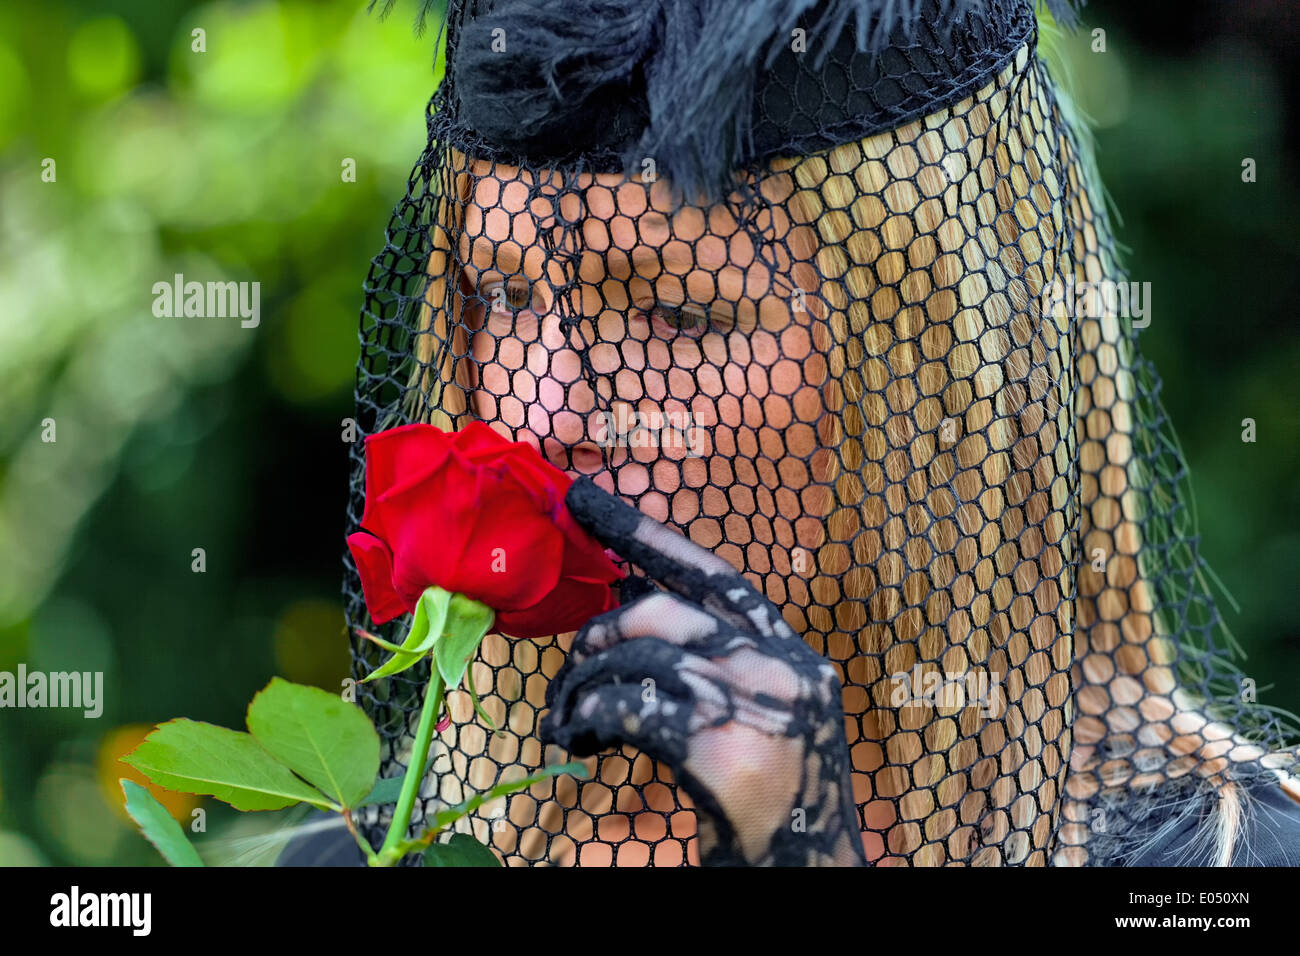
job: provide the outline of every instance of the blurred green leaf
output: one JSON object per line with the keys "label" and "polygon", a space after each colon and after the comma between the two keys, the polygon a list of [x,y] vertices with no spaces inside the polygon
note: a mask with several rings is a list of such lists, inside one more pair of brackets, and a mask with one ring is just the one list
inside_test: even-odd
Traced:
{"label": "blurred green leaf", "polygon": [[204,863],[178,823],[147,789],[130,780],[121,778],[120,782],[126,799],[126,810],[138,825],[142,833],[170,865],[180,867],[202,867]]}
{"label": "blurred green leaf", "polygon": [[137,81],[140,65],[140,54],[136,40],[129,27],[121,18],[109,16],[90,20],[80,25],[72,37],[68,49],[68,73],[75,84],[83,93],[104,98],[117,94],[133,85]]}

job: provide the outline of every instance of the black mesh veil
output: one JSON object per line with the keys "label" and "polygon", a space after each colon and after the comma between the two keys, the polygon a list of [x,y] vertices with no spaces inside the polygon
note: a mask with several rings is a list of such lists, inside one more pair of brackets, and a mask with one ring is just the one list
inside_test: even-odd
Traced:
{"label": "black mesh veil", "polygon": [[[473,4],[455,5],[445,29],[448,75],[428,107],[429,138],[366,281],[356,418],[365,435],[413,421],[457,429],[478,418],[705,546],[742,571],[840,676],[854,792],[867,859],[879,865],[1102,865],[1126,862],[1174,817],[1215,820],[1215,859],[1232,855],[1232,826],[1261,787],[1296,787],[1281,721],[1241,690],[1180,493],[1186,472],[1159,403],[1159,378],[1140,356],[1101,194],[1064,100],[1037,54],[1037,28],[1028,6],[1006,2],[951,34],[929,21],[868,62],[854,51],[851,27],[825,61],[777,61],[755,99],[753,141],[722,196],[707,200],[676,195],[661,155],[627,170],[626,153],[596,142],[541,160],[469,123],[458,107],[455,62]],[[559,778],[487,805],[462,823],[510,864],[673,866],[695,861],[696,816],[666,767],[626,746],[588,759],[590,779]],[[563,663],[572,634],[525,642],[490,633],[472,667],[473,682],[499,734],[478,719],[466,691],[453,691],[422,801],[424,812],[566,757],[537,739],[547,684]],[[358,690],[383,739],[385,776],[404,771],[428,671],[425,665]],[[350,557],[345,559],[348,623],[399,641],[402,622],[373,628]],[[363,453],[355,443],[348,530],[358,528],[363,508]],[[385,653],[354,638],[354,676],[372,671]],[[385,820],[370,819],[367,833],[377,846]]]}

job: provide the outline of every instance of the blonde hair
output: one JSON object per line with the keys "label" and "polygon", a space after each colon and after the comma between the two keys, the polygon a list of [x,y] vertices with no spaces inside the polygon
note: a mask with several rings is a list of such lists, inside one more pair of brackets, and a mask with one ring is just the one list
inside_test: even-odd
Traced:
{"label": "blonde hair", "polygon": [[463,426],[470,410],[469,382],[464,379],[470,365],[461,360],[468,354],[468,333],[446,306],[460,298],[451,294],[451,285],[458,281],[455,239],[460,234],[463,209],[471,196],[472,178],[468,156],[449,147],[446,152],[447,162],[439,167],[439,183],[430,230],[431,250],[426,269],[428,281],[419,306],[419,314],[412,353],[414,362],[404,400],[403,414],[406,421],[432,424],[445,430],[454,430]]}
{"label": "blonde hair", "polygon": [[[983,843],[973,862],[1041,862],[1050,822],[1037,804],[1022,797],[1046,789],[1050,806],[1067,764],[1070,651],[1068,455],[1052,457],[1071,437],[1069,338],[1061,323],[1028,308],[1060,266],[1056,250],[1033,227],[1041,218],[1032,205],[1060,211],[1061,198],[1043,172],[1052,163],[1042,141],[1020,142],[1017,113],[1044,109],[1021,62],[972,98],[921,121],[796,162],[791,208],[818,233],[819,299],[829,307],[831,381],[823,443],[834,450],[818,480],[834,490],[811,590],[809,643],[844,665],[846,717],[858,723],[853,769],[868,783],[867,829],[884,831],[871,857],[907,855],[919,866],[966,858]],[[980,665],[1002,675],[1009,707],[1002,719],[986,719],[975,706],[891,705],[891,677],[917,667],[952,674]],[[1034,528],[1046,543],[1035,574],[977,557],[998,553]],[[981,740],[1024,749],[1024,734],[1037,735],[1037,754],[1004,766],[981,752]],[[1022,598],[1048,596],[1053,615],[1034,614]],[[1020,437],[1028,434],[1045,446],[1032,458]],[[1018,528],[998,523],[1019,502]],[[1012,645],[1026,641],[1041,653],[1022,654]],[[979,833],[973,819],[990,820]]]}

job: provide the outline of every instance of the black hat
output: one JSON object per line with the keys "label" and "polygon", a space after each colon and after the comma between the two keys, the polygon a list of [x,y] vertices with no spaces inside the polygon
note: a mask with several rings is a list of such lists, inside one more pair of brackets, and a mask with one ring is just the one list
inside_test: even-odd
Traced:
{"label": "black hat", "polygon": [[[581,161],[590,169],[607,172],[639,171],[647,158],[686,195],[718,196],[734,170],[772,155],[801,155],[895,127],[973,94],[1005,66],[1037,29],[1030,0],[647,0],[448,0],[446,9],[447,69],[440,109],[482,142],[483,152],[497,158],[549,165]],[[1048,4],[1059,23],[1074,24],[1073,0],[1053,0]]]}

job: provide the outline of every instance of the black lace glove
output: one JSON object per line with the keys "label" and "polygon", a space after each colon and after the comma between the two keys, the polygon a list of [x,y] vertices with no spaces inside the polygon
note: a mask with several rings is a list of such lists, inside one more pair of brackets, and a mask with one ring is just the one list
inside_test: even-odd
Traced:
{"label": "black lace glove", "polygon": [[839,680],[833,667],[795,634],[776,609],[726,562],[580,477],[565,498],[571,513],[592,535],[668,589],[660,590],[644,578],[628,578],[620,608],[593,618],[577,633],[567,660],[546,691],[549,710],[539,728],[541,739],[584,757],[624,742],[667,764],[696,807],[703,865],[865,865],[858,815],[852,795]]}

